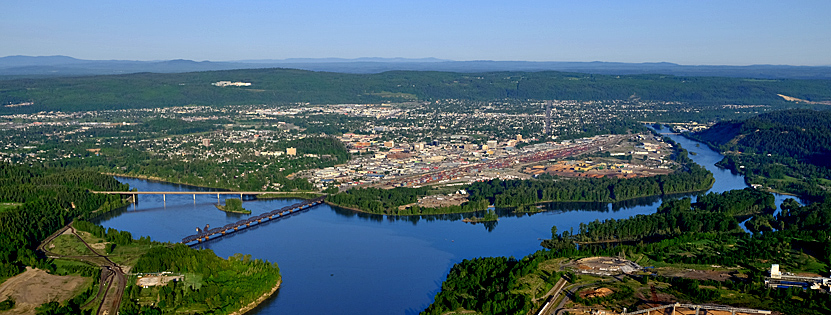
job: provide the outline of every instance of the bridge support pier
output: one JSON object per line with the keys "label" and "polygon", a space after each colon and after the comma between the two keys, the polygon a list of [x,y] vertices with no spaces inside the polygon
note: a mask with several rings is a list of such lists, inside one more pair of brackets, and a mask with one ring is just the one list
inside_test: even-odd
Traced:
{"label": "bridge support pier", "polygon": [[166,194],[163,194],[163,202],[167,203],[166,202]]}
{"label": "bridge support pier", "polygon": [[217,193],[217,204],[220,204],[220,200],[219,193]]}

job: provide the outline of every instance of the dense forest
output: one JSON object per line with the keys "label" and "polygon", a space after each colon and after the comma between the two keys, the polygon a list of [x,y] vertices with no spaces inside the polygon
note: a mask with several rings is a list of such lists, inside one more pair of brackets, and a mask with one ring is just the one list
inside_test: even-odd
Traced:
{"label": "dense forest", "polygon": [[788,110],[762,114],[758,116],[741,121],[733,121],[721,122],[706,130],[696,133],[694,137],[723,151],[738,151],[752,154],[786,156],[821,166],[831,166],[831,111],[797,110]]}
{"label": "dense forest", "polygon": [[687,136],[704,142],[715,149],[726,153],[725,158],[717,164],[745,175],[748,182],[816,200],[824,198],[831,183],[831,111],[797,110],[787,110],[768,113],[744,120],[721,122],[706,130]]}
{"label": "dense forest", "polygon": [[740,225],[735,217],[758,214],[771,214],[776,208],[774,204],[775,199],[773,195],[749,188],[729,191],[720,194],[712,193],[699,196],[697,203],[692,203],[691,198],[665,201],[659,207],[656,213],[636,216],[626,219],[618,220],[612,219],[581,224],[578,233],[572,236],[570,232],[565,232],[559,237],[542,243],[544,247],[550,247],[559,246],[561,241],[576,242],[626,241],[669,236],[687,233],[710,232],[736,232]]}
{"label": "dense forest", "polygon": [[0,202],[7,202],[19,204],[18,206],[0,211],[0,280],[22,272],[25,266],[32,266],[48,270],[55,270],[46,257],[36,252],[36,248],[42,240],[75,218],[82,218],[94,216],[122,206],[122,202],[119,195],[103,195],[90,193],[86,190],[126,190],[126,186],[116,181],[113,177],[87,171],[51,169],[36,165],[28,166],[0,163]]}
{"label": "dense forest", "polygon": [[[129,315],[151,313],[154,308],[166,313],[191,312],[206,314],[227,314],[238,311],[242,307],[255,300],[265,292],[270,292],[281,277],[277,265],[258,259],[252,259],[250,255],[237,254],[226,259],[219,258],[212,250],[196,250],[182,244],[154,247],[140,258],[132,270],[138,273],[152,273],[168,271],[180,274],[191,275],[191,279],[170,282],[165,286],[153,288],[143,288],[137,285],[130,285],[125,291],[125,296],[120,313]],[[149,300],[155,302],[152,307],[135,301],[147,302]]]}
{"label": "dense forest", "polygon": [[[271,104],[303,102],[322,103],[373,103],[395,101],[450,99],[562,99],[585,100],[642,98],[649,100],[691,102],[698,104],[787,104],[777,93],[812,101],[831,101],[831,80],[761,80],[708,77],[682,77],[659,75],[641,75],[613,76],[546,71],[540,72],[496,72],[475,74],[444,72],[393,71],[376,74],[352,74],[317,72],[287,69],[249,69],[171,74],[142,73],[123,75],[11,80],[0,81],[0,105],[34,102],[31,106],[11,107],[0,107],[0,113],[16,113],[59,110],[66,111],[205,105]],[[250,82],[250,87],[218,87],[210,84],[222,80]]]}
{"label": "dense forest", "polygon": [[558,272],[541,272],[536,269],[541,262],[554,257],[553,252],[541,251],[519,260],[503,257],[481,258],[470,260],[464,260],[451,268],[446,280],[442,283],[441,290],[436,296],[434,302],[421,314],[442,314],[462,308],[468,310],[474,310],[483,314],[526,314],[533,306],[531,296],[516,291],[527,291],[526,283],[519,280],[530,275],[538,277],[546,284],[544,288],[543,293],[552,287],[563,275]]}
{"label": "dense forest", "polygon": [[[560,234],[555,225],[552,229],[552,239],[542,241],[545,249],[519,260],[504,258],[483,258],[462,261],[452,268],[435,300],[422,314],[441,314],[449,311],[472,310],[485,314],[526,314],[531,307],[527,303],[532,297],[511,287],[524,273],[514,271],[521,262],[539,259],[538,265],[544,265],[546,260],[560,258],[572,259],[595,256],[643,256],[641,263],[680,264],[706,265],[735,266],[749,271],[747,277],[730,279],[723,281],[642,275],[631,276],[645,284],[657,281],[670,284],[664,291],[686,301],[697,303],[730,304],[731,297],[740,294],[750,297],[740,306],[778,311],[784,314],[827,314],[831,309],[831,296],[816,290],[786,289],[772,289],[764,285],[763,276],[773,260],[788,270],[826,273],[831,262],[831,201],[801,206],[792,199],[783,203],[781,212],[775,216],[771,215],[773,197],[769,194],[749,189],[706,195],[694,204],[689,198],[664,201],[656,214],[640,215],[620,220],[597,221],[581,225],[579,231],[564,231]],[[738,228],[737,215],[752,215],[770,228],[763,233],[747,233]],[[626,297],[628,291],[624,288],[615,292],[621,300],[635,301]],[[613,300],[607,298],[600,300],[577,299],[586,305]],[[622,304],[630,309],[635,309],[639,304]],[[568,276],[570,281],[580,277]]]}

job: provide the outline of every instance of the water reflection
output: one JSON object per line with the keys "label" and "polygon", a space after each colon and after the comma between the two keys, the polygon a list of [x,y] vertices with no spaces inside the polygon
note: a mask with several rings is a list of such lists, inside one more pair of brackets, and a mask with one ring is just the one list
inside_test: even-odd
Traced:
{"label": "water reflection", "polygon": [[[473,225],[462,223],[462,219],[474,215],[482,217],[485,213],[405,216],[388,216],[356,212],[345,208],[320,205],[306,211],[258,225],[221,238],[202,243],[198,247],[214,250],[221,258],[241,253],[278,263],[283,275],[283,286],[278,293],[254,310],[251,314],[324,314],[336,309],[339,313],[356,314],[416,314],[428,306],[433,300],[450,268],[461,260],[487,256],[507,256],[522,257],[540,249],[540,240],[550,237],[552,225],[563,231],[579,228],[580,224],[596,220],[621,219],[655,212],[662,199],[688,197],[696,195],[653,196],[614,203],[558,202],[537,205],[544,211],[533,213],[518,213],[511,209],[495,209],[500,221]],[[238,221],[238,217],[228,215],[215,208],[216,195],[197,195],[195,203],[190,195],[168,196],[166,204],[160,196],[141,196],[141,203],[103,215],[97,219],[103,226],[129,231],[135,235],[150,235],[154,240],[175,242],[192,233],[195,226],[220,226]],[[747,187],[742,177],[713,166],[723,157],[705,146],[696,147],[694,142],[676,135],[669,136],[687,149],[698,153],[692,159],[713,172],[716,180],[712,193]],[[144,191],[210,191],[214,190],[140,180],[119,178],[123,182]],[[295,200],[247,200],[243,206],[256,215],[299,202]],[[790,196],[776,195],[778,204]]]}
{"label": "water reflection", "polygon": [[[657,207],[665,199],[678,199],[688,197],[696,197],[699,193],[681,193],[662,196],[658,195],[631,199],[613,203],[595,202],[550,202],[538,204],[534,207],[540,211],[519,211],[515,208],[497,208],[493,209],[500,218],[509,217],[520,218],[545,213],[563,213],[576,211],[607,212],[615,212],[646,207]],[[413,226],[417,226],[419,222],[450,221],[460,221],[466,218],[484,216],[486,210],[480,211],[463,213],[416,215],[387,215],[362,212],[336,206],[330,206],[337,215],[350,218],[358,218],[366,221],[377,222],[410,222]],[[497,222],[488,223],[482,222],[476,222],[485,226],[487,231],[492,232],[498,224]]]}

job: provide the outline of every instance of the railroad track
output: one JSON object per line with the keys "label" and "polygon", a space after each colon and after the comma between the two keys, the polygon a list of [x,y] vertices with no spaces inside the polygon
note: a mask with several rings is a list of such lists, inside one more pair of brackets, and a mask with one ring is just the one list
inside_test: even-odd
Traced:
{"label": "railroad track", "polygon": [[[101,267],[101,275],[99,281],[99,289],[95,298],[84,304],[82,307],[87,307],[100,298],[101,299],[95,314],[101,315],[108,314],[117,314],[125,288],[127,283],[125,274],[119,265],[113,262],[106,256],[99,253],[80,237],[71,223],[60,229],[45,239],[37,248],[51,258],[68,259],[81,261],[85,263]],[[48,250],[46,246],[59,236],[65,233],[68,230],[94,254],[83,256],[70,256],[57,254]],[[98,263],[91,258],[99,259],[103,259],[104,264]],[[107,304],[108,296],[111,302]]]}

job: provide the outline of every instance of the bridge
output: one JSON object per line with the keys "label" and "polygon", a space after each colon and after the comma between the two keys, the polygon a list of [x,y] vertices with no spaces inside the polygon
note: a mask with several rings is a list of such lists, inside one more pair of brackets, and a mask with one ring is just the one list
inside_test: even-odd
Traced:
{"label": "bridge", "polygon": [[267,221],[275,219],[309,209],[324,202],[325,196],[321,196],[313,199],[308,200],[255,216],[248,218],[216,228],[211,228],[208,226],[203,230],[199,230],[199,233],[188,236],[182,239],[181,243],[186,244],[195,242],[200,243],[214,238],[215,239],[249,227],[252,225],[257,225]]}
{"label": "bridge", "polygon": [[324,193],[316,192],[279,192],[257,191],[200,191],[196,192],[192,191],[188,192],[184,191],[109,191],[90,191],[88,192],[99,194],[108,194],[127,195],[132,196],[134,201],[137,201],[138,195],[163,195],[163,202],[166,202],[166,195],[193,195],[194,200],[196,199],[196,195],[217,195],[217,204],[220,200],[220,195],[239,195],[241,200],[244,195],[278,194],[296,194],[300,193],[325,195]]}

